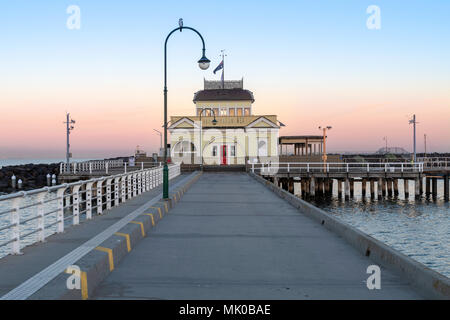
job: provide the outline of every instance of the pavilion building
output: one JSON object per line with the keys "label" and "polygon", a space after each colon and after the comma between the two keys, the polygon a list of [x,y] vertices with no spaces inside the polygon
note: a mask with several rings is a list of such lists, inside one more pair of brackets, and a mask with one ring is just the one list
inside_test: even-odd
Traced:
{"label": "pavilion building", "polygon": [[204,80],[204,89],[194,93],[195,115],[172,116],[169,128],[172,161],[188,164],[223,165],[244,164],[248,162],[278,162],[278,140],[280,125],[276,115],[255,115],[252,106],[255,100],[253,93],[243,88],[243,80],[219,81],[210,81]]}

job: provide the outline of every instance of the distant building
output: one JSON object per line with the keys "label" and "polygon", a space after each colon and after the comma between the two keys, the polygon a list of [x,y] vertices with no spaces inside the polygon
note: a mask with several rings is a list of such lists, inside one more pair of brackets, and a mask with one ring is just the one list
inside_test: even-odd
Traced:
{"label": "distant building", "polygon": [[252,105],[255,101],[253,93],[243,88],[243,80],[231,81],[210,81],[204,80],[204,89],[194,93],[195,116],[172,116],[169,129],[171,136],[171,153],[172,161],[176,162],[217,165],[244,164],[248,161],[259,161],[264,162],[278,160],[278,135],[280,126],[276,115],[254,115]]}

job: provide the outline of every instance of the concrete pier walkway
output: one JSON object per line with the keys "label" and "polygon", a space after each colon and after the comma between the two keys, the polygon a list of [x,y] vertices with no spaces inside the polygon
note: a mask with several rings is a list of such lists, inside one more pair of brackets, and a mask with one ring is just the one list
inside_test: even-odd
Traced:
{"label": "concrete pier walkway", "polygon": [[370,258],[363,256],[341,238],[307,217],[245,173],[204,173],[200,179],[191,187],[170,214],[151,231],[99,286],[91,298],[96,299],[418,299],[422,298],[404,279],[381,267],[381,290],[369,290],[366,285],[368,265],[375,264]]}
{"label": "concrete pier walkway", "polygon": [[[45,280],[44,282],[52,280],[50,278],[46,279],[38,274],[42,271],[57,264],[60,259],[71,255],[74,251],[86,246],[86,242],[91,240],[118,222],[125,218],[134,211],[145,205],[150,201],[159,201],[161,197],[162,189],[161,185],[153,189],[127,201],[119,206],[109,210],[103,215],[95,215],[92,220],[84,221],[79,225],[70,227],[60,234],[55,234],[46,239],[45,243],[39,243],[25,247],[22,251],[23,255],[10,255],[5,257],[0,260],[0,299],[7,293],[30,280],[35,279],[35,283]],[[188,175],[181,175],[171,180],[171,187],[181,184]],[[29,285],[22,289],[21,297],[27,297],[34,292],[27,292],[35,285]]]}

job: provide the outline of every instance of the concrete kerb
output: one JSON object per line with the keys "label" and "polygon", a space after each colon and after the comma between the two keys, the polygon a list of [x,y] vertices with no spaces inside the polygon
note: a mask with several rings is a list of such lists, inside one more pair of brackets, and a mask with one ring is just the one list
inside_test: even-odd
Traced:
{"label": "concrete kerb", "polygon": [[32,300],[86,300],[92,295],[99,283],[105,279],[114,269],[120,262],[149,232],[169,211],[180,200],[182,196],[188,189],[200,176],[202,172],[198,172],[192,179],[182,186],[170,191],[170,200],[158,202],[106,240],[102,244],[79,260],[75,264],[80,270],[80,288],[72,289],[68,289],[68,283],[72,275],[69,269],[57,276],[45,286],[28,298]]}
{"label": "concrete kerb", "polygon": [[357,229],[337,219],[331,215],[275,185],[256,174],[249,172],[249,175],[267,187],[280,197],[286,200],[304,214],[316,221],[331,231],[339,235],[355,248],[362,254],[369,257],[374,261],[400,275],[409,281],[411,285],[417,289],[421,295],[429,299],[450,299],[450,279],[407,256]]}

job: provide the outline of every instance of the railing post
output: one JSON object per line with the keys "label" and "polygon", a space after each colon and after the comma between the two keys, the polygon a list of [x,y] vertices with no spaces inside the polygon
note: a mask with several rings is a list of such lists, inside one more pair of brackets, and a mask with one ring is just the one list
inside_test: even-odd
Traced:
{"label": "railing post", "polygon": [[371,164],[367,163],[367,172],[370,172],[370,165]]}
{"label": "railing post", "polygon": [[37,209],[37,216],[39,217],[37,220],[37,227],[39,231],[38,234],[38,241],[40,242],[44,242],[45,240],[45,230],[44,211],[44,207],[43,200],[45,196],[48,192],[41,192],[37,195],[36,199],[39,203]]}
{"label": "railing post", "polygon": [[79,202],[80,204],[79,192],[81,185],[76,185],[72,188],[73,200],[73,225],[78,225],[79,223]]}
{"label": "railing post", "polygon": [[254,163],[252,163],[252,173],[254,173]]}
{"label": "railing post", "polygon": [[137,194],[137,179],[136,174],[132,174],[132,182],[133,192],[133,196],[134,198]]}
{"label": "railing post", "polygon": [[89,165],[89,171],[91,175],[92,173],[92,162],[90,162]]}
{"label": "railing post", "polygon": [[387,163],[385,163],[385,172],[387,172]]}
{"label": "railing post", "polygon": [[62,187],[57,190],[57,199],[58,206],[57,217],[57,233],[61,233],[64,232],[64,193],[67,187],[68,186],[64,185]]}
{"label": "railing post", "polygon": [[142,172],[138,172],[140,173],[137,173],[137,193],[139,196],[142,192]]}
{"label": "railing post", "polygon": [[328,174],[329,171],[329,164],[328,162],[326,168]]}
{"label": "railing post", "polygon": [[[405,164],[401,163],[401,171],[403,174],[404,170],[404,165]],[[415,167],[415,164],[414,165]]]}
{"label": "railing post", "polygon": [[111,209],[112,205],[112,191],[111,186],[112,178],[110,178],[106,180],[106,209]]}
{"label": "railing post", "polygon": [[127,173],[127,163],[124,163],[124,173]]}
{"label": "railing post", "polygon": [[346,171],[348,174],[349,170],[349,163],[346,163]]}
{"label": "railing post", "polygon": [[114,206],[118,206],[120,201],[119,197],[120,181],[121,177],[116,177],[114,180]]}
{"label": "railing post", "polygon": [[17,197],[12,200],[12,207],[13,211],[10,214],[10,221],[12,225],[11,230],[11,237],[13,241],[12,244],[11,249],[11,253],[15,255],[17,255],[21,254],[20,247],[20,204],[23,197]]}
{"label": "railing post", "polygon": [[97,208],[97,215],[102,215],[103,213],[103,208],[102,195],[103,189],[102,191],[103,186],[102,185],[104,180],[99,180],[101,181],[97,181],[96,187],[97,193],[96,192]]}
{"label": "railing post", "polygon": [[88,220],[92,219],[92,188],[93,182],[89,182],[87,183],[86,184],[86,219]]}
{"label": "railing post", "polygon": [[126,176],[122,176],[121,179],[121,201],[124,202],[126,201],[126,193],[127,189],[126,188],[127,178]]}
{"label": "railing post", "polygon": [[309,174],[310,170],[310,166],[308,162],[307,164],[307,171]]}
{"label": "railing post", "polygon": [[127,199],[133,198],[132,197],[132,175],[130,174],[128,175],[127,176]]}
{"label": "railing post", "polygon": [[109,168],[109,164],[110,163],[106,162],[105,167],[106,174],[108,174]]}
{"label": "railing post", "polygon": [[288,163],[287,171],[289,174],[290,170],[290,163]]}

